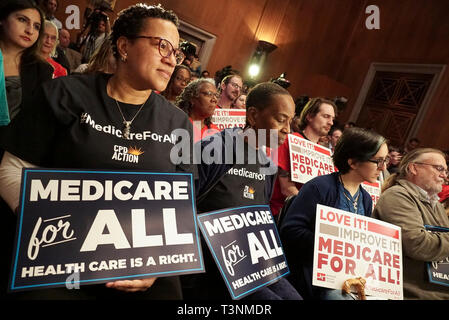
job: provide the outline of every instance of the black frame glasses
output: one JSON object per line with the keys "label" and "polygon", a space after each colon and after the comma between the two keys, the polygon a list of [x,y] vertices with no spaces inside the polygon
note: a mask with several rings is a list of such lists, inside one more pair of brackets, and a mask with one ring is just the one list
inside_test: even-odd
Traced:
{"label": "black frame glasses", "polygon": [[383,168],[384,165],[388,165],[388,164],[390,161],[390,157],[386,157],[385,159],[370,159],[366,161],[368,161],[376,164],[378,169]]}
{"label": "black frame glasses", "polygon": [[153,40],[151,39],[157,39],[158,41],[158,48],[159,52],[162,57],[169,58],[173,52],[175,57],[176,61],[177,64],[181,64],[183,61],[185,57],[184,53],[179,49],[174,49],[173,45],[166,39],[159,37],[148,36],[144,36],[140,35],[141,36],[135,36],[131,38],[136,39],[141,38]]}
{"label": "black frame glasses", "polygon": [[442,165],[437,165],[426,163],[418,162],[414,162],[412,163],[423,165],[427,165],[431,166],[437,170],[440,174],[442,173],[446,175],[447,178],[449,174],[449,170],[444,168]]}

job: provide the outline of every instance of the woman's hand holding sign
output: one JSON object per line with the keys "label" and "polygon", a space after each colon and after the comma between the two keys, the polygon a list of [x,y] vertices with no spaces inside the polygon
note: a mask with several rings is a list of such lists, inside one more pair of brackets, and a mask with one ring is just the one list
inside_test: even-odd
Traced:
{"label": "woman's hand holding sign", "polygon": [[113,288],[121,291],[130,292],[134,292],[145,291],[151,287],[153,285],[157,278],[155,276],[154,278],[150,278],[134,280],[123,280],[112,282],[110,282],[106,283],[106,287],[109,288]]}

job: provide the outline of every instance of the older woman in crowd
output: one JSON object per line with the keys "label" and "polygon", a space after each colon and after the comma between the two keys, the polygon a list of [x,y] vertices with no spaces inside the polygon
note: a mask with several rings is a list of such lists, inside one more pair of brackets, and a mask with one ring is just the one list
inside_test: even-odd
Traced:
{"label": "older woman in crowd", "polygon": [[191,71],[187,66],[183,65],[177,65],[170,79],[166,89],[161,93],[169,102],[175,103],[176,99],[181,93],[191,80]]}
{"label": "older woman in crowd", "polygon": [[176,101],[176,105],[181,109],[186,112],[193,125],[194,131],[194,142],[196,142],[207,136],[215,133],[219,131],[219,128],[211,122],[211,119],[216,107],[219,95],[216,89],[214,80],[210,78],[200,78],[190,83],[183,91]]}
{"label": "older woman in crowd", "polygon": [[281,237],[291,272],[290,280],[304,299],[334,300],[352,300],[351,295],[342,295],[341,290],[333,290],[312,286],[313,252],[314,248],[316,205],[320,204],[366,216],[370,216],[372,211],[372,200],[370,196],[361,186],[364,181],[375,183],[388,162],[388,149],[385,138],[375,132],[360,128],[351,128],[345,130],[337,143],[333,156],[334,165],[340,170],[334,173],[317,177],[304,184],[287,209],[284,217],[280,216],[280,225]]}
{"label": "older woman in crowd", "polygon": [[59,35],[58,30],[55,24],[47,20],[46,20],[44,24],[43,31],[43,40],[41,44],[40,51],[43,58],[52,65],[54,70],[53,73],[53,78],[57,78],[63,76],[67,76],[67,71],[62,65],[57,62],[52,58],[55,54],[58,43],[58,39]]}
{"label": "older woman in crowd", "polygon": [[[177,63],[181,63],[183,56],[179,49],[178,19],[174,13],[159,6],[136,4],[120,12],[113,26],[112,43],[117,63],[117,69],[113,75],[100,73],[59,78],[44,84],[32,108],[17,121],[9,134],[0,136],[0,144],[6,151],[0,166],[0,196],[5,199],[12,211],[16,210],[19,201],[20,174],[22,167],[42,166],[51,168],[118,169],[170,172],[196,172],[191,164],[174,164],[170,158],[171,149],[177,141],[145,139],[137,139],[138,134],[147,131],[170,137],[174,129],[182,128],[192,135],[192,126],[186,114],[154,92],[164,90]],[[179,277],[174,276],[109,282],[105,285],[82,286],[80,290],[52,289],[23,293],[26,298],[93,299],[98,297],[142,299],[182,299]],[[117,146],[130,146],[145,152],[139,156],[139,163],[120,161],[111,156]],[[99,125],[115,129],[109,133],[97,130],[86,120],[87,116]],[[3,216],[12,215],[12,212],[5,212]],[[9,224],[6,228],[15,228]]]}

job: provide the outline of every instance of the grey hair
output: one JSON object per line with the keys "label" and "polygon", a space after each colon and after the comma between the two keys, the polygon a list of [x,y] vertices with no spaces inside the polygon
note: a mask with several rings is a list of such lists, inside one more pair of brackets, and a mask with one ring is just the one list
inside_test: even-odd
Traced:
{"label": "grey hair", "polygon": [[404,155],[398,167],[399,171],[389,176],[382,186],[382,192],[383,192],[395,184],[398,179],[403,179],[408,177],[409,173],[409,164],[418,161],[426,154],[434,153],[442,155],[445,159],[444,153],[440,150],[432,148],[418,148],[411,151]]}
{"label": "grey hair", "polygon": [[203,84],[207,83],[212,84],[215,88],[215,81],[211,78],[199,78],[189,83],[184,89],[180,95],[176,98],[175,105],[184,111],[189,115],[191,111],[192,107],[192,99],[199,96],[199,91]]}
{"label": "grey hair", "polygon": [[[49,26],[54,28],[56,31],[56,40],[53,48],[51,53],[50,54],[51,57],[55,57],[56,55],[56,49],[59,43],[59,31],[57,26],[52,22],[48,20],[45,20],[44,23],[44,28]],[[42,48],[44,40],[43,38],[42,40],[39,45],[40,45],[39,52],[41,48]]]}

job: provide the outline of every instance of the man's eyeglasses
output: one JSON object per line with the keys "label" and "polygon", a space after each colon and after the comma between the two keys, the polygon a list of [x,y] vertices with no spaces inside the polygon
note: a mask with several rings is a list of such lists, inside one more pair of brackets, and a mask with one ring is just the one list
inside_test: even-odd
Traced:
{"label": "man's eyeglasses", "polygon": [[201,91],[200,93],[204,95],[209,98],[215,97],[218,100],[220,98],[220,94],[210,91]]}
{"label": "man's eyeglasses", "polygon": [[388,165],[388,164],[390,161],[390,157],[386,157],[385,159],[370,159],[366,161],[368,161],[376,164],[378,169],[380,169],[384,167],[384,165]]}
{"label": "man's eyeglasses", "polygon": [[442,165],[436,165],[427,163],[415,162],[414,162],[415,164],[426,165],[432,166],[434,168],[441,174],[442,173],[447,177],[449,174],[449,170],[445,169]]}
{"label": "man's eyeglasses", "polygon": [[173,52],[176,60],[177,65],[178,64],[182,63],[185,57],[184,53],[179,49],[174,49],[173,45],[167,40],[163,38],[158,37],[146,36],[135,36],[134,39],[141,38],[150,39],[157,39],[158,41],[158,46],[159,52],[162,57],[169,58]]}
{"label": "man's eyeglasses", "polygon": [[233,87],[233,88],[238,89],[241,91],[242,89],[242,87],[235,83],[231,82],[228,83]]}

